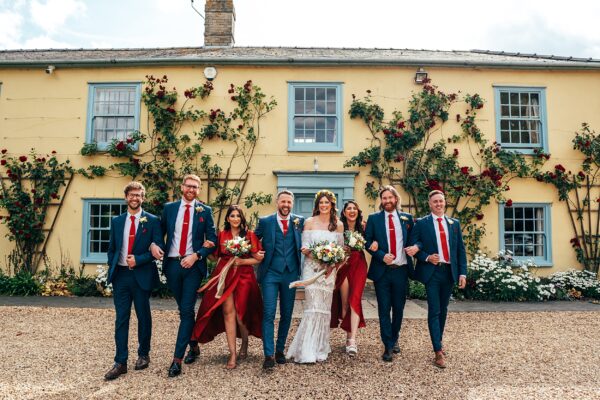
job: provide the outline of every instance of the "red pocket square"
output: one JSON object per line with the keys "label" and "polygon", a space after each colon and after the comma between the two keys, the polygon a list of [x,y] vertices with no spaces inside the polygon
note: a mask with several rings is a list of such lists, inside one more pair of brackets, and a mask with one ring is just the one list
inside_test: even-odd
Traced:
{"label": "red pocket square", "polygon": [[200,217],[199,220],[199,222],[204,222],[204,218],[202,217]]}
{"label": "red pocket square", "polygon": [[147,230],[145,227],[142,232],[142,233],[146,233],[147,231]]}

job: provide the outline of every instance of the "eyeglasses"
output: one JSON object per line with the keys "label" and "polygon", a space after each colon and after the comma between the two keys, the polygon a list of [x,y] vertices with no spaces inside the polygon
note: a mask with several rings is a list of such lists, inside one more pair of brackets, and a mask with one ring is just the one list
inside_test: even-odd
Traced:
{"label": "eyeglasses", "polygon": [[199,186],[193,185],[184,184],[182,185],[188,189],[193,190],[191,189],[195,190],[198,190],[199,188]]}
{"label": "eyeglasses", "polygon": [[136,194],[131,193],[127,194],[127,197],[132,198],[143,198],[143,195],[139,194]]}

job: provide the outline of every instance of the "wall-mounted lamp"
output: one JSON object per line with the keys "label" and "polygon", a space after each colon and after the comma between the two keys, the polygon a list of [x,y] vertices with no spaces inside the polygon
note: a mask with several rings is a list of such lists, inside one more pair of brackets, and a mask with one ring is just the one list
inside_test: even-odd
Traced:
{"label": "wall-mounted lamp", "polygon": [[315,174],[317,171],[318,173],[319,166],[317,157],[315,157],[313,161],[313,166]]}
{"label": "wall-mounted lamp", "polygon": [[421,67],[419,67],[415,74],[415,83],[419,84],[423,84],[424,82],[427,78],[428,77],[428,73]]}
{"label": "wall-mounted lamp", "polygon": [[53,73],[56,68],[54,65],[48,65],[45,70],[46,74],[53,74]]}
{"label": "wall-mounted lamp", "polygon": [[217,75],[217,69],[214,67],[206,67],[204,70],[204,75],[207,80],[212,81]]}

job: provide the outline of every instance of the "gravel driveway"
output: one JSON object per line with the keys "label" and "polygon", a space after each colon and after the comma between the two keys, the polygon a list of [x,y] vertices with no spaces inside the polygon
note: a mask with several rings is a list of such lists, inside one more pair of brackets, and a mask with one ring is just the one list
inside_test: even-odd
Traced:
{"label": "gravel driveway", "polygon": [[[359,399],[402,398],[455,399],[600,399],[600,312],[476,313],[450,313],[444,342],[449,352],[448,368],[440,371],[431,365],[431,352],[426,320],[414,319],[404,321],[401,340],[402,353],[391,364],[380,361],[381,348],[377,321],[370,320],[358,336],[359,357],[349,360],[342,352],[344,333],[336,329],[332,334],[332,354],[327,362],[314,365],[278,365],[271,374],[261,371],[262,349],[260,340],[251,337],[249,358],[232,371],[225,371],[226,347],[224,335],[203,348],[201,359],[193,366],[184,366],[183,375],[169,380],[166,374],[173,348],[178,317],[175,311],[153,311],[154,325],[150,367],[143,371],[133,371],[136,354],[136,320],[132,317],[129,372],[115,381],[105,382],[102,375],[111,367],[114,351],[112,310],[23,307],[0,307],[0,399],[98,399],[127,398],[210,399],[243,398],[297,399],[304,398]],[[298,324],[295,319],[290,338]]]}

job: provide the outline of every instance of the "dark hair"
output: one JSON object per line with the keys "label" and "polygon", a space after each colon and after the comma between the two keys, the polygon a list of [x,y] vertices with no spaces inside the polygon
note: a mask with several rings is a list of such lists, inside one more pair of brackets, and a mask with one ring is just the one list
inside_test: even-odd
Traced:
{"label": "dark hair", "polygon": [[397,203],[396,208],[400,207],[400,196],[397,190],[391,185],[384,185],[386,186],[382,186],[379,190],[379,196],[380,202],[379,209],[383,211],[383,205],[381,204],[381,200],[384,192],[388,191],[391,192],[396,199]]}
{"label": "dark hair", "polygon": [[238,211],[241,220],[240,227],[240,237],[245,237],[248,231],[247,222],[244,214],[240,206],[233,204],[235,205],[230,205],[226,212],[224,224],[224,230],[231,230],[231,225],[228,220],[229,217],[233,211]]}
{"label": "dark hair", "polygon": [[435,195],[439,194],[442,195],[445,199],[445,195],[443,191],[439,190],[432,190],[428,195],[428,199],[430,199]]}
{"label": "dark hair", "polygon": [[315,196],[314,206],[312,216],[320,215],[319,207],[319,203],[322,197],[326,197],[330,201],[331,205],[330,216],[329,221],[328,230],[332,232],[336,231],[338,218],[337,215],[336,200],[335,196],[331,191],[325,190],[320,190]]}
{"label": "dark hair", "polygon": [[143,184],[139,182],[135,181],[131,181],[125,186],[124,191],[125,196],[127,196],[130,191],[135,190],[141,190],[141,194],[143,199],[145,196],[145,188]]}
{"label": "dark hair", "polygon": [[349,230],[348,222],[346,217],[344,213],[349,205],[353,204],[357,208],[358,212],[357,218],[355,222],[355,228],[354,226],[355,231],[359,233],[364,236],[363,221],[362,211],[359,206],[357,202],[353,200],[349,200],[344,203],[341,213],[340,219],[344,226],[344,231]]}

